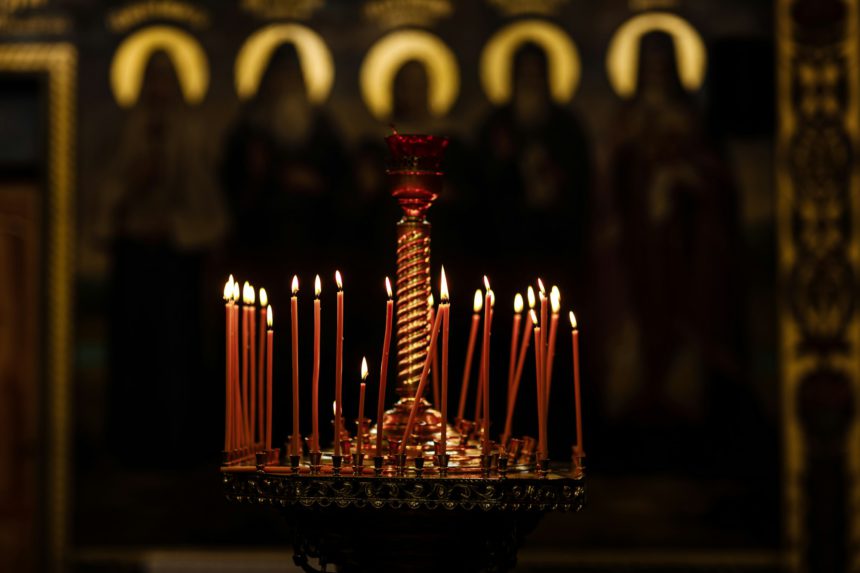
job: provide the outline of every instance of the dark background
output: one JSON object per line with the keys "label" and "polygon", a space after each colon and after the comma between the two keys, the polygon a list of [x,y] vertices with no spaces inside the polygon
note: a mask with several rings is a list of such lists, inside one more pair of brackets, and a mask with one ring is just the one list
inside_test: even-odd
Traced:
{"label": "dark background", "polygon": [[[589,503],[584,514],[549,516],[529,540],[522,567],[590,570],[620,565],[776,569],[781,535],[773,170],[774,124],[774,8],[771,2],[686,2],[667,6],[697,29],[708,49],[705,82],[693,92],[681,87],[670,35],[647,33],[634,57],[639,73],[636,95],[623,100],[610,88],[605,61],[611,36],[627,20],[651,9],[645,3],[569,1],[550,13],[510,17],[478,0],[457,3],[450,16],[413,25],[438,35],[457,56],[460,95],[448,115],[434,118],[427,110],[428,77],[422,65],[411,61],[395,75],[393,118],[374,118],[362,102],[358,78],[364,54],[392,27],[363,13],[362,2],[330,1],[299,22],[321,34],[334,57],[335,83],[329,99],[318,107],[307,102],[296,52],[288,44],[275,51],[256,97],[240,103],[233,87],[235,57],[245,38],[271,20],[228,1],[199,4],[210,20],[202,27],[156,20],[117,34],[105,25],[116,5],[81,0],[60,6],[74,21],[79,57],[79,175],[74,344],[74,470],[71,527],[75,566],[83,570],[177,567],[236,549],[239,570],[281,559],[267,552],[284,546],[284,525],[276,513],[225,504],[217,473],[223,427],[223,283],[229,273],[267,289],[276,315],[275,437],[283,440],[289,425],[288,281],[296,273],[301,281],[302,389],[309,396],[312,279],[323,277],[323,366],[320,405],[330,404],[333,394],[334,270],[342,271],[346,284],[345,411],[356,407],[360,357],[367,354],[372,370],[367,396],[374,396],[384,320],[383,276],[394,274],[395,202],[386,194],[384,137],[391,129],[450,135],[446,189],[432,210],[434,275],[444,263],[452,290],[452,396],[458,395],[473,292],[487,274],[497,295],[492,373],[506,374],[512,299],[538,278],[561,287],[563,312],[550,415],[550,448],[553,459],[567,459],[574,439],[569,335],[564,314],[573,308],[580,322]],[[552,102],[548,92],[546,55],[537,46],[521,45],[511,62],[515,97],[507,106],[491,106],[479,83],[480,51],[496,30],[525,17],[561,26],[578,48],[582,78],[571,102]],[[188,30],[206,53],[211,83],[201,104],[184,102],[173,65],[163,53],[155,53],[146,66],[140,100],[129,110],[116,105],[109,82],[110,61],[124,37],[156,22]],[[45,85],[1,77],[0,92],[0,166],[4,177],[39,180],[45,118],[39,111]],[[527,367],[515,421],[514,434],[532,433],[535,379]],[[502,430],[501,400],[492,407],[495,428]],[[303,434],[309,431],[310,403],[302,403]]]}

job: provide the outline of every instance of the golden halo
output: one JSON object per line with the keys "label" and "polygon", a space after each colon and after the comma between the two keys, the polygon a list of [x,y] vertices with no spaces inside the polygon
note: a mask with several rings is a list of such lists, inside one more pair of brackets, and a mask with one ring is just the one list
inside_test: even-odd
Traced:
{"label": "golden halo", "polygon": [[167,53],[176,71],[185,102],[192,105],[201,102],[207,92],[209,80],[209,71],[207,58],[201,46],[193,36],[177,27],[158,25],[140,29],[123,40],[113,56],[110,72],[110,83],[116,102],[122,107],[132,107],[139,97],[145,66],[154,51],[163,50]]}
{"label": "golden halo", "polygon": [[520,20],[503,28],[491,37],[482,51],[480,65],[480,74],[482,86],[487,97],[494,105],[501,105],[510,101],[512,90],[511,61],[516,49],[526,42],[532,42],[544,49],[548,59],[548,79],[551,96],[556,103],[563,104],[571,100],[577,88],[581,74],[581,64],[578,51],[570,36],[556,25],[544,20],[536,19]]}
{"label": "golden halo", "polygon": [[459,90],[459,70],[456,58],[453,53],[441,39],[430,33],[418,30],[401,30],[389,34],[378,41],[370,48],[362,64],[360,72],[360,86],[363,99],[370,112],[378,119],[388,119],[392,112],[392,85],[395,75],[406,62],[416,60],[424,65],[428,73],[429,93],[428,103],[430,114],[439,117],[444,116],[450,109],[456,100]]}
{"label": "golden halo", "polygon": [[234,69],[235,81],[235,88],[240,99],[248,99],[256,94],[264,71],[275,49],[285,43],[291,43],[295,45],[306,86],[307,96],[311,103],[318,104],[325,102],[332,88],[334,77],[334,65],[331,53],[324,41],[316,32],[303,25],[291,23],[287,24],[272,24],[253,33],[243,44],[236,58]]}
{"label": "golden halo", "polygon": [[638,15],[625,22],[615,33],[610,42],[606,59],[607,70],[610,82],[615,92],[621,97],[628,98],[634,95],[637,83],[640,40],[644,34],[654,31],[665,32],[672,37],[675,49],[678,72],[681,83],[687,91],[695,91],[702,85],[705,73],[707,56],[705,45],[699,33],[689,22],[674,14],[663,12],[651,12]]}

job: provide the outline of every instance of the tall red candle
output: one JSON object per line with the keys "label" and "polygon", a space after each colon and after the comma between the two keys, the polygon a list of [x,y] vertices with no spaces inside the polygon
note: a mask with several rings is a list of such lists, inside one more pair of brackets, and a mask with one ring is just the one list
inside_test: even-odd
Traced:
{"label": "tall red candle", "polygon": [[232,325],[231,309],[232,287],[233,278],[231,274],[225,285],[223,295],[225,302],[225,386],[226,390],[225,397],[225,443],[224,448],[226,452],[232,450],[232,412],[231,379],[232,374],[231,355]]}
{"label": "tall red candle", "polygon": [[430,345],[429,350],[424,363],[421,376],[416,391],[408,420],[404,430],[400,453],[405,453],[409,437],[411,434],[415,419],[427,382],[434,351],[440,328],[442,315],[437,312],[431,333]]}
{"label": "tall red candle", "polygon": [[386,321],[381,364],[380,371],[380,378],[377,411],[377,426],[376,449],[376,455],[381,456],[382,449],[384,406],[386,387],[393,315],[393,296],[390,279],[386,276],[385,283],[388,299],[386,305]]}
{"label": "tall red candle", "polygon": [[301,455],[301,440],[299,426],[299,418],[300,414],[299,403],[299,358],[298,335],[298,324],[297,295],[299,288],[298,278],[294,275],[291,286],[291,340],[292,362],[292,411],[293,415],[292,424],[292,455]]}
{"label": "tall red candle", "polygon": [[473,306],[473,312],[469,337],[465,364],[462,379],[458,409],[457,420],[462,420],[464,416],[465,406],[468,389],[474,350],[480,319],[480,314],[483,304],[483,298],[480,289],[475,291]]}
{"label": "tall red candle", "polygon": [[319,449],[319,382],[320,360],[320,304],[321,282],[318,274],[315,278],[314,319],[313,379],[312,382],[312,431],[313,429],[312,443],[313,451],[318,453]]}
{"label": "tall red candle", "polygon": [[266,378],[266,419],[264,445],[264,449],[268,449],[272,448],[272,405],[273,351],[273,320],[272,307],[267,304],[266,313],[266,318],[267,330],[266,335],[267,346],[266,355],[267,359]]}
{"label": "tall red candle", "polygon": [[335,276],[337,287],[337,312],[336,335],[335,384],[336,382],[335,397],[336,410],[335,413],[335,426],[334,455],[341,455],[340,442],[342,414],[342,364],[343,342],[343,307],[344,301],[342,280],[340,272],[336,271]]}
{"label": "tall red candle", "polygon": [[[530,334],[533,324],[531,317],[531,313],[527,313],[518,355],[515,363],[516,367],[514,375],[510,385],[509,395],[507,400],[506,417],[504,432],[502,436],[502,444],[506,446],[512,430],[512,419],[515,408],[518,392],[519,385],[521,380],[525,362],[525,356],[531,340]],[[534,306],[533,292],[529,286],[530,291],[532,308]]]}
{"label": "tall red candle", "polygon": [[366,385],[366,381],[368,374],[368,369],[366,357],[363,357],[361,367],[361,378],[359,400],[359,405],[357,423],[357,453],[361,455],[363,447],[363,424],[365,404]]}
{"label": "tall red candle", "polygon": [[241,323],[242,335],[242,390],[243,398],[244,442],[246,447],[250,447],[252,442],[252,427],[250,423],[251,409],[250,368],[249,359],[251,335],[249,329],[252,312],[250,294],[251,284],[246,281],[243,286],[242,324]]}
{"label": "tall red candle", "polygon": [[577,322],[574,314],[571,310],[569,315],[572,331],[573,366],[574,372],[574,386],[576,434],[577,439],[575,450],[578,455],[582,456],[584,451],[583,442],[581,414],[580,387],[578,331]]}
{"label": "tall red candle", "polygon": [[443,266],[440,292],[441,304],[440,310],[443,314],[442,339],[441,393],[441,454],[447,454],[448,394],[448,362],[450,307],[449,300],[449,294],[444,270]]}
{"label": "tall red candle", "polygon": [[234,282],[233,288],[232,307],[232,330],[233,334],[232,353],[232,378],[234,413],[234,448],[239,449],[244,448],[244,421],[242,400],[240,382],[240,369],[239,312],[240,288],[238,282]]}
{"label": "tall red candle", "polygon": [[[257,432],[257,421],[258,417],[257,400],[258,391],[256,361],[256,317],[255,306],[256,298],[254,286],[249,286],[248,295],[249,302],[247,311],[249,320],[248,327],[248,337],[249,341],[248,352],[249,384],[249,407],[250,411],[249,420],[250,437],[252,445],[256,445],[261,437]],[[262,415],[261,411],[258,415]]]}
{"label": "tall red candle", "polygon": [[552,381],[552,373],[555,353],[556,341],[560,307],[560,295],[556,287],[553,287],[549,298],[551,310],[547,348],[547,353],[545,368],[545,400],[547,404],[547,409],[549,408],[550,396]]}
{"label": "tall red candle", "polygon": [[[440,398],[439,375],[439,361],[438,352],[434,352],[434,357],[431,369],[433,404],[438,407]],[[435,320],[435,303],[433,295],[431,294],[428,300],[428,306],[429,324],[431,327]]]}
{"label": "tall red candle", "polygon": [[483,406],[482,420],[483,424],[482,441],[482,453],[485,455],[489,454],[490,449],[489,428],[490,415],[489,410],[489,379],[490,375],[489,370],[490,334],[492,303],[492,291],[491,291],[488,278],[484,276],[485,291],[484,312],[484,330],[482,350],[483,369],[483,394],[482,398]]}
{"label": "tall red candle", "polygon": [[536,398],[538,422],[538,460],[542,456],[546,455],[546,450],[544,424],[544,401],[542,377],[543,364],[543,354],[540,343],[541,335],[541,329],[536,316],[532,316],[534,324],[535,322],[534,333],[535,352],[536,380]]}
{"label": "tall red candle", "polygon": [[519,329],[521,321],[521,315],[524,304],[522,294],[516,293],[514,300],[514,312],[512,326],[511,343],[509,357],[508,388],[508,399],[510,399],[510,395],[516,368],[516,358],[519,335]]}
{"label": "tall red candle", "polygon": [[266,329],[267,319],[268,297],[265,288],[260,288],[258,292],[258,297],[260,306],[259,313],[259,342],[258,359],[259,387],[257,395],[257,406],[259,414],[257,429],[260,440],[264,442],[263,448],[266,449],[270,448],[269,442],[265,442],[264,438],[265,434],[266,416],[264,416],[264,411],[265,397],[263,384],[265,351]]}

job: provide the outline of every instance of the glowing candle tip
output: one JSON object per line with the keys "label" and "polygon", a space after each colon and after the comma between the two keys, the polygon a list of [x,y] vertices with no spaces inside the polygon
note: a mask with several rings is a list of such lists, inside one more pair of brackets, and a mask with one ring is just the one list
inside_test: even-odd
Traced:
{"label": "glowing candle tip", "polygon": [[514,311],[517,315],[522,312],[524,305],[523,297],[520,293],[516,293],[514,300]]}
{"label": "glowing candle tip", "polygon": [[393,294],[390,280],[387,276],[385,279],[385,285],[388,298],[388,299],[392,299],[393,298]]}
{"label": "glowing candle tip", "polygon": [[259,301],[261,308],[264,308],[268,307],[268,297],[267,292],[265,288],[260,288],[259,291]]}
{"label": "glowing candle tip", "polygon": [[575,330],[579,327],[578,326],[576,318],[572,310],[569,313],[569,317],[572,329]]}
{"label": "glowing candle tip", "polygon": [[335,275],[335,279],[338,291],[342,291],[343,289],[342,278],[340,272],[336,270]]}
{"label": "glowing candle tip", "polygon": [[442,304],[447,304],[449,300],[449,294],[446,276],[444,266],[443,266],[441,270],[441,279],[440,296]]}
{"label": "glowing candle tip", "polygon": [[299,288],[299,283],[297,275],[294,275],[292,279],[291,286],[291,291],[293,295],[297,295]]}
{"label": "glowing candle tip", "polygon": [[536,304],[535,294],[534,290],[532,286],[528,286],[527,291],[527,296],[529,307],[530,309],[534,309]]}
{"label": "glowing candle tip", "polygon": [[475,292],[473,302],[473,309],[474,313],[478,313],[481,311],[483,304],[483,297],[479,288]]}
{"label": "glowing candle tip", "polygon": [[273,311],[271,305],[267,305],[266,310],[266,315],[267,327],[272,330],[273,324]]}
{"label": "glowing candle tip", "polygon": [[362,357],[361,370],[361,378],[363,382],[367,379],[369,372],[366,357]]}
{"label": "glowing candle tip", "polygon": [[314,285],[314,289],[315,297],[318,299],[321,293],[321,281],[319,275],[316,275],[315,278]]}

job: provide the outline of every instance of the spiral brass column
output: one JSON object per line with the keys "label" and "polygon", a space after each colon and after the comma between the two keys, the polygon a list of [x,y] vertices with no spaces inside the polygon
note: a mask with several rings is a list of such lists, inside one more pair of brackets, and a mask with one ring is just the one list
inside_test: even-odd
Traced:
{"label": "spiral brass column", "polygon": [[[396,365],[397,377],[396,390],[400,399],[393,409],[388,411],[383,422],[383,431],[394,438],[402,433],[412,405],[428,350],[430,332],[428,299],[431,293],[430,242],[430,224],[427,219],[427,211],[439,194],[443,184],[442,161],[448,142],[447,138],[428,135],[395,134],[386,138],[391,157],[387,171],[392,195],[403,209],[403,218],[397,223],[396,332]],[[440,428],[440,414],[422,399],[416,432],[421,441],[429,442]]]}

